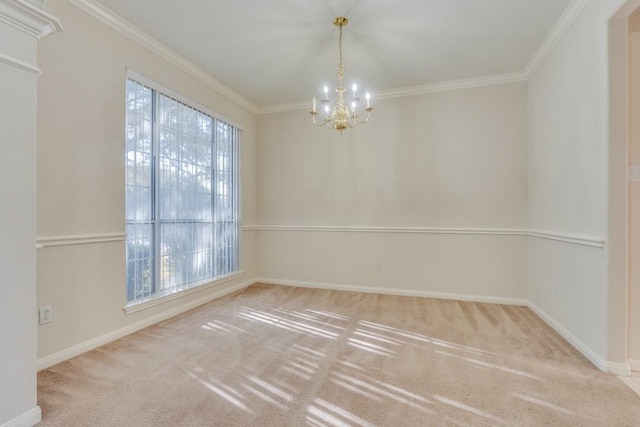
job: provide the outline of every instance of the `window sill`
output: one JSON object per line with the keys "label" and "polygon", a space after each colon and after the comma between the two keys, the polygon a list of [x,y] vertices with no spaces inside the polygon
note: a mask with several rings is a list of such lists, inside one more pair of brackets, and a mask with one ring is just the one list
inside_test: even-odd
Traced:
{"label": "window sill", "polygon": [[151,297],[147,300],[126,306],[123,309],[126,315],[134,313],[148,309],[165,303],[174,300],[214,287],[218,286],[227,282],[243,277],[245,272],[241,270],[237,272],[223,277],[211,282],[209,282],[186,289],[174,292],[163,296],[155,297]]}

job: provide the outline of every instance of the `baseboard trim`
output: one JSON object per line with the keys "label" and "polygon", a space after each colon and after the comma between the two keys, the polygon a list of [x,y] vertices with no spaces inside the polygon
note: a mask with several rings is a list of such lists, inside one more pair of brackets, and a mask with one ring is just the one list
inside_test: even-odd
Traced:
{"label": "baseboard trim", "polygon": [[[640,370],[640,360],[628,360],[628,363],[617,363],[604,360],[590,348],[534,303],[524,298],[517,298],[473,295],[375,287],[344,284],[340,284],[259,277],[232,286],[193,301],[119,329],[84,342],[61,351],[37,360],[37,369],[42,370],[135,332],[209,302],[257,283],[262,283],[294,287],[380,294],[402,296],[430,298],[474,302],[496,304],[524,306],[528,307],[583,355],[600,370],[622,376],[629,376],[632,370]],[[18,424],[12,424],[15,420],[0,427],[8,427],[32,425],[22,423],[23,416],[20,416]]]}
{"label": "baseboard trim", "polygon": [[401,296],[417,297],[441,299],[510,305],[528,306],[529,302],[524,299],[516,298],[485,296],[460,294],[400,289],[384,288],[343,284],[338,284],[291,280],[287,280],[272,278],[257,278],[255,282],[278,285],[307,288],[356,292]]}
{"label": "baseboard trim", "polygon": [[170,318],[229,294],[245,288],[257,282],[254,278],[244,282],[228,287],[172,309],[144,319],[140,321],[65,349],[61,351],[38,359],[37,362],[37,369],[42,370],[54,365],[123,337]]}
{"label": "baseboard trim", "polygon": [[574,335],[565,328],[542,309],[532,302],[529,302],[528,306],[533,311],[551,327],[598,368],[599,369],[606,372],[609,371],[609,365],[614,368],[613,363],[605,361],[590,348]]}
{"label": "baseboard trim", "polygon": [[381,294],[388,295],[407,296],[454,300],[485,303],[527,306],[546,323],[557,332],[601,371],[608,372],[618,375],[629,376],[631,371],[629,363],[617,363],[604,360],[578,338],[570,332],[538,306],[527,299],[446,293],[400,289],[382,288],[364,286],[315,282],[259,277],[255,282],[279,285],[308,288]]}
{"label": "baseboard trim", "polygon": [[34,426],[39,423],[42,419],[42,414],[41,409],[38,405],[36,407],[25,413],[1,425],[0,427],[30,427]]}
{"label": "baseboard trim", "polygon": [[640,396],[640,386],[635,380],[628,376],[624,376],[620,375],[617,377],[626,385],[630,388],[637,394]]}
{"label": "baseboard trim", "polygon": [[619,376],[630,376],[631,374],[631,369],[629,364],[627,363],[619,363],[606,361],[607,369],[607,371]]}
{"label": "baseboard trim", "polygon": [[630,367],[631,371],[636,371],[636,372],[640,371],[640,360],[636,359],[628,359],[628,363]]}

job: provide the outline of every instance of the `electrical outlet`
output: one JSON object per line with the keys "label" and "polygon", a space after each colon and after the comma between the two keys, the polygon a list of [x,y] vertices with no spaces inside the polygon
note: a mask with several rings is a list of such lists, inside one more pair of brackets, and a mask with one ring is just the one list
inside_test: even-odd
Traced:
{"label": "electrical outlet", "polygon": [[377,262],[376,264],[375,262],[375,272],[380,272],[382,271],[382,267],[381,263]]}
{"label": "electrical outlet", "polygon": [[39,323],[40,325],[48,323],[52,321],[52,306],[45,306],[40,308],[39,309]]}

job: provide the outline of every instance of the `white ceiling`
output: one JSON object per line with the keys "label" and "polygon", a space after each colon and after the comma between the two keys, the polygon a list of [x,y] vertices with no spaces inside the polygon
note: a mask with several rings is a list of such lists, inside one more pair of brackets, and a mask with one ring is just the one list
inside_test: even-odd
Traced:
{"label": "white ceiling", "polygon": [[360,87],[375,92],[522,71],[569,4],[570,0],[262,0],[95,0],[207,72],[258,107],[286,104],[309,99],[325,84],[335,87],[338,58],[338,29],[332,23],[335,16],[347,16],[351,23],[345,28],[343,44],[346,84],[357,81]]}

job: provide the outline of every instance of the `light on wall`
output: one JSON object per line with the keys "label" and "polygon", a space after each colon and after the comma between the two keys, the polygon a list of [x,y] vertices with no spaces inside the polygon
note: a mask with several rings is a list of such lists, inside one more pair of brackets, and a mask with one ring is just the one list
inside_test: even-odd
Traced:
{"label": "light on wall", "polygon": [[338,87],[334,90],[337,94],[337,101],[332,108],[329,96],[329,86],[324,86],[323,95],[319,102],[323,109],[324,117],[318,121],[317,100],[315,94],[312,103],[312,109],[310,112],[314,124],[337,130],[341,133],[346,129],[355,127],[359,123],[365,123],[369,120],[371,112],[373,109],[370,105],[370,93],[365,93],[366,106],[363,110],[366,114],[365,118],[361,118],[359,112],[362,107],[357,84],[352,84],[352,92],[350,106],[345,103],[345,94],[346,90],[343,85],[344,73],[342,46],[342,33],[343,27],[347,25],[349,21],[346,17],[337,17],[333,22],[335,26],[339,27],[339,62],[337,75],[338,81]]}

